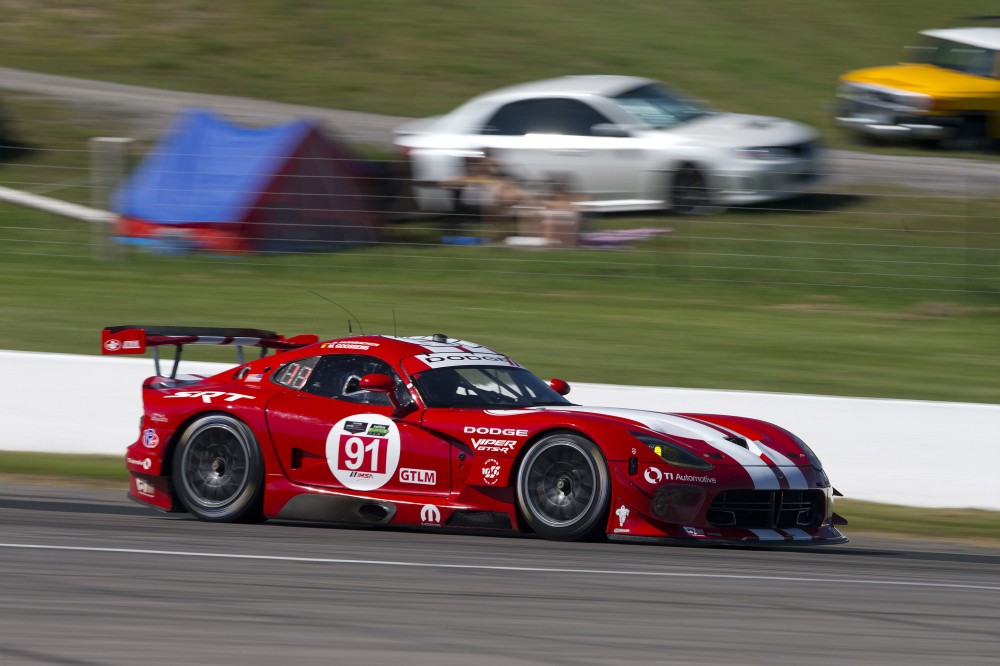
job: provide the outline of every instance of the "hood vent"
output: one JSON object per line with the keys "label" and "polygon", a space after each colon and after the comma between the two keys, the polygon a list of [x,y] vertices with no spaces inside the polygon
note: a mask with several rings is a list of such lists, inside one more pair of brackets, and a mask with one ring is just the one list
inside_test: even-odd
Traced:
{"label": "hood vent", "polygon": [[749,450],[749,446],[746,440],[742,437],[732,435],[728,436],[725,436],[724,439],[730,442],[738,445],[744,448]]}

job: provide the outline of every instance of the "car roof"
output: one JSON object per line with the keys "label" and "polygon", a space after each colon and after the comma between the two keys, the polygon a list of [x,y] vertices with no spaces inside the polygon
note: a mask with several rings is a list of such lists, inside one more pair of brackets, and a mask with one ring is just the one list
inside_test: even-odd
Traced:
{"label": "car roof", "polygon": [[390,363],[398,365],[405,359],[430,355],[485,355],[509,358],[491,349],[470,341],[451,338],[442,334],[422,336],[402,337],[383,335],[364,335],[328,340],[300,350],[302,357],[313,355],[317,348],[327,353],[365,353],[377,356]]}
{"label": "car roof", "polygon": [[922,31],[920,34],[936,38],[948,40],[983,48],[1000,50],[1000,28],[988,27],[968,27],[964,28],[935,29]]}
{"label": "car roof", "polygon": [[572,75],[518,84],[498,89],[480,95],[475,99],[482,99],[497,96],[515,96],[553,93],[568,94],[613,96],[639,86],[655,82],[655,80],[642,77],[615,75]]}

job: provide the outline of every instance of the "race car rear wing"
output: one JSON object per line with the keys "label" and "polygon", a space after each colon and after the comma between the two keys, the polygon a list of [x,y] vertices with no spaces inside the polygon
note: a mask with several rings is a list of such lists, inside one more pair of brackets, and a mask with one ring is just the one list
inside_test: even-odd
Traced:
{"label": "race car rear wing", "polygon": [[286,338],[272,331],[254,329],[199,327],[125,325],[108,327],[102,330],[102,354],[110,355],[133,354],[143,354],[147,348],[152,348],[157,376],[161,376],[159,346],[171,345],[176,349],[170,378],[176,378],[183,347],[190,344],[211,345],[231,345],[236,347],[238,364],[245,363],[243,347],[261,347],[261,357],[265,356],[269,349],[280,350],[294,349],[318,342],[318,337],[314,335],[302,335]]}

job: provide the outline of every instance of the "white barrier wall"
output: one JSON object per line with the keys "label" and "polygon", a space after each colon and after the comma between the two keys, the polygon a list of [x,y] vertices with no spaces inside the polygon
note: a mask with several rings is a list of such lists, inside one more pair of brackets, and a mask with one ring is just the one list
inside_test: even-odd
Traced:
{"label": "white barrier wall", "polygon": [[[659,411],[721,413],[755,417],[782,425],[804,439],[818,453],[835,486],[849,498],[927,507],[973,507],[1000,510],[1000,405],[849,398],[804,395],[585,384],[575,384],[570,399],[579,404],[639,408]],[[151,359],[29,353],[0,350],[0,450],[119,455],[137,436],[141,406],[140,383],[154,372]],[[231,366],[225,364],[182,362],[183,373],[214,373]]]}

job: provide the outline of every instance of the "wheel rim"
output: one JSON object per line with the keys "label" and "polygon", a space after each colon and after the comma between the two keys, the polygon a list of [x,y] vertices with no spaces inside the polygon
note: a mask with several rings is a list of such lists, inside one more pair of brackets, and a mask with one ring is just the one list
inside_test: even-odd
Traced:
{"label": "wheel rim", "polygon": [[249,482],[248,469],[250,449],[245,437],[235,429],[225,424],[210,424],[193,434],[181,460],[182,467],[180,477],[189,498],[203,508],[214,509],[224,507],[239,497]]}
{"label": "wheel rim", "polygon": [[676,177],[673,189],[673,209],[679,213],[691,213],[697,211],[706,205],[707,201],[706,187],[702,178],[698,172],[690,170],[683,170]]}
{"label": "wheel rim", "polygon": [[573,442],[563,441],[549,444],[540,449],[531,461],[524,477],[524,493],[527,506],[536,518],[550,527],[566,527],[579,521],[589,513],[597,498],[597,470],[591,457]]}

